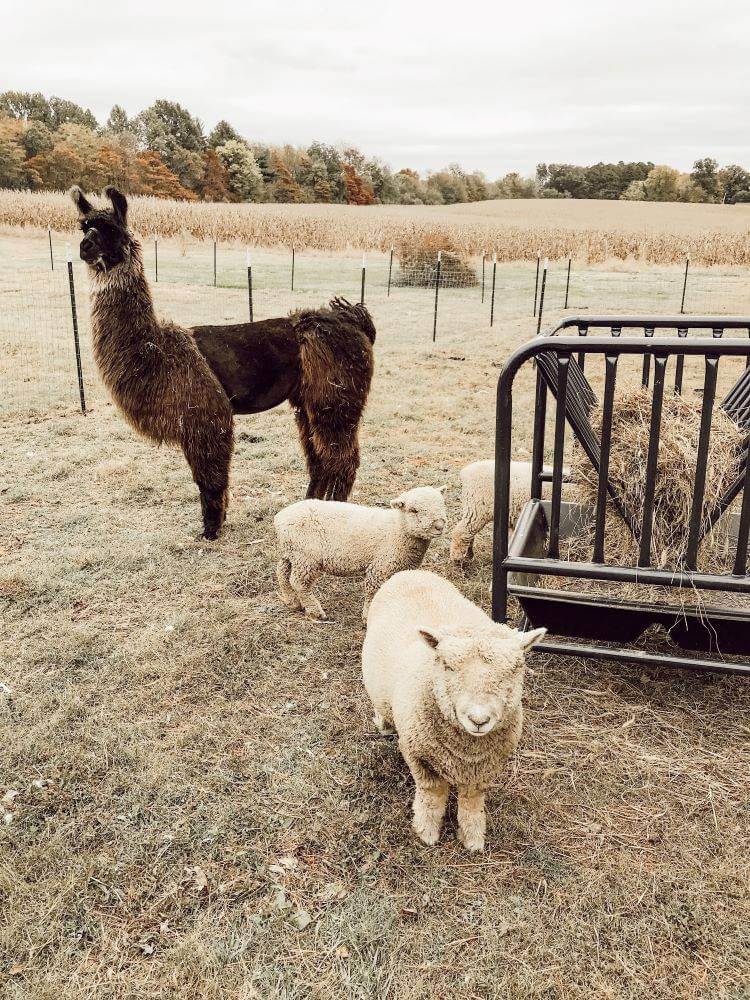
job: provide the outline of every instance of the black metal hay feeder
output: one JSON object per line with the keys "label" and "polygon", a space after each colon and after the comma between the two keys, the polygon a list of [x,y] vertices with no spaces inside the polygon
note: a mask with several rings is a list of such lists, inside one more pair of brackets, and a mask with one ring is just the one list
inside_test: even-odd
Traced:
{"label": "black metal hay feeder", "polygon": [[[750,594],[747,557],[750,528],[750,463],[746,444],[740,475],[713,510],[704,515],[705,474],[719,366],[722,358],[745,358],[744,371],[720,406],[744,431],[750,428],[750,318],[680,318],[608,317],[570,317],[552,331],[523,345],[509,358],[497,383],[495,509],[493,552],[493,619],[506,621],[508,595],[515,595],[532,626],[547,626],[549,637],[537,647],[540,651],[573,656],[750,674],[750,611],[710,607],[710,597],[700,609],[539,587],[540,577],[553,576]],[[664,391],[682,392],[685,358],[703,358],[702,408],[693,500],[680,570],[654,568],[650,543]],[[623,355],[642,356],[642,384],[649,387],[653,370],[652,403],[643,510],[629,511],[608,479],[613,410],[618,364]],[[531,500],[520,515],[510,546],[508,531],[513,383],[520,369],[533,359],[537,369],[532,461]],[[590,510],[562,500],[566,424],[598,473],[597,507]],[[639,543],[637,566],[605,564],[607,499],[611,497]],[[700,541],[722,517],[730,520],[729,535],[735,556],[731,572],[707,574],[696,571]],[[591,561],[575,562],[560,558],[560,545],[584,519],[590,519],[594,528]],[[584,373],[589,355],[605,360],[601,438],[589,420],[597,398]],[[663,626],[685,655],[637,650],[632,644],[652,625]],[[552,474],[543,469],[549,395],[555,405]],[[674,356],[674,382],[667,388],[668,361]],[[551,499],[542,500],[543,483],[551,482]],[[742,492],[740,513],[727,509]]]}

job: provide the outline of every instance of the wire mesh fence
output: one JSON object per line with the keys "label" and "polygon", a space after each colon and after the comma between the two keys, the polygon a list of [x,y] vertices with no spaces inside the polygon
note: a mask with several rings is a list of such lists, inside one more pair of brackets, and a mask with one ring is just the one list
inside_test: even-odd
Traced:
{"label": "wire mesh fence", "polygon": [[[400,315],[424,329],[425,342],[448,334],[468,337],[489,326],[502,352],[503,322],[528,322],[529,337],[568,314],[642,314],[745,315],[750,314],[750,272],[741,268],[700,268],[690,265],[658,266],[626,261],[607,265],[585,265],[572,258],[551,262],[544,276],[543,317],[538,317],[541,298],[536,256],[527,261],[497,262],[488,254],[465,259],[452,254],[404,257],[391,250],[384,253],[328,253],[277,248],[245,248],[212,243],[144,241],[144,265],[158,314],[185,325],[233,323],[279,316],[298,308],[317,307],[337,295],[359,302],[363,296],[376,318],[398,329]],[[47,411],[80,406],[71,302],[64,239],[46,231],[14,256],[0,253],[0,370],[3,386],[0,411]],[[91,352],[86,268],[77,259],[73,265],[84,393],[94,402],[104,396],[95,372]]]}

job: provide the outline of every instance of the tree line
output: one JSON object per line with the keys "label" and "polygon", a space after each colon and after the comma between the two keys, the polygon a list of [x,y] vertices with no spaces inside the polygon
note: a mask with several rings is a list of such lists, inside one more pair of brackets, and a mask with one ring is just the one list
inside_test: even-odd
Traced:
{"label": "tree line", "polygon": [[451,204],[501,198],[595,198],[666,201],[750,201],[750,174],[735,164],[720,169],[714,159],[698,160],[690,174],[650,163],[597,164],[588,168],[567,164],[540,164],[532,179],[513,172],[491,182],[481,171],[465,172],[457,163],[423,177],[410,167],[394,171],[380,159],[366,156],[355,147],[337,147],[316,141],[306,147],[278,146],[249,141],[223,119],[207,134],[201,121],[178,103],[163,98],[130,119],[123,108],[115,104],[103,126],[89,110],[71,101],[38,93],[7,91],[0,95],[0,188],[63,190],[75,183],[95,192],[112,183],[127,192],[174,199],[237,202],[316,202],[356,204]]}

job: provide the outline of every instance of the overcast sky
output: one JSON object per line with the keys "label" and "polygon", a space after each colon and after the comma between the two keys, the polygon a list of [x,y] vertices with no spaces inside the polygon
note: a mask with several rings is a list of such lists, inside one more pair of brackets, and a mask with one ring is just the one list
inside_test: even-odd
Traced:
{"label": "overcast sky", "polygon": [[425,172],[455,161],[494,178],[512,169],[531,174],[538,161],[590,163],[600,160],[649,159],[687,169],[704,154],[750,167],[750,4],[741,0],[609,3],[605,0],[423,3],[334,0],[318,4],[284,0],[184,3],[165,2],[77,3],[1,0],[0,89],[39,90],[76,100],[105,120],[113,102],[134,114],[160,96],[180,101],[209,128],[225,117],[249,139],[277,143],[344,142],[381,157],[396,169],[409,165]]}

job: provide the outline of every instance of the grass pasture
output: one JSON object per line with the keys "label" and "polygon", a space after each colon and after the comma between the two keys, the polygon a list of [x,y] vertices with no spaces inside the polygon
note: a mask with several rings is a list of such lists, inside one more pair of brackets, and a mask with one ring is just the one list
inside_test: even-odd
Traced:
{"label": "grass pasture", "polygon": [[[9,1000],[173,1000],[507,998],[511,1000],[748,999],[750,906],[750,687],[739,679],[532,657],[526,696],[526,724],[519,752],[488,799],[488,848],[480,858],[466,854],[455,841],[453,813],[439,846],[415,844],[409,829],[410,777],[393,741],[375,734],[359,674],[361,588],[353,581],[321,581],[334,621],[314,624],[282,608],[275,595],[272,514],[305,491],[304,465],[287,409],[238,420],[229,524],[217,544],[198,540],[199,504],[182,456],[137,439],[89,376],[91,411],[79,416],[68,376],[48,395],[35,377],[31,354],[27,395],[4,407],[0,432],[0,993]],[[458,517],[458,469],[491,453],[498,365],[534,332],[527,266],[505,266],[496,325],[491,331],[476,289],[445,291],[437,344],[431,345],[431,293],[401,288],[385,299],[382,257],[369,299],[378,330],[376,376],[362,431],[362,464],[353,499],[382,504],[409,485],[447,483],[450,523]],[[213,290],[210,258],[192,244],[183,257],[166,246],[156,296],[160,311],[184,322],[245,316],[244,254],[237,253]],[[296,298],[286,290],[287,258],[258,251],[258,316],[359,288],[359,260],[349,255],[351,286],[321,257],[300,258]],[[50,280],[33,233],[0,242],[0,301],[30,339],[47,329],[13,297],[18,259],[44,289]],[[424,565],[446,575],[484,608],[489,603],[490,539],[485,532],[466,571],[448,565],[448,538],[431,547]],[[521,382],[513,419],[519,458],[530,441],[531,376]],[[632,269],[598,274],[602,297],[619,298]],[[679,268],[649,271],[655,287],[679,288]],[[77,277],[85,343],[85,280]],[[19,367],[2,362],[5,385]],[[558,286],[548,315],[560,313]],[[643,284],[624,306],[638,306]]]}

